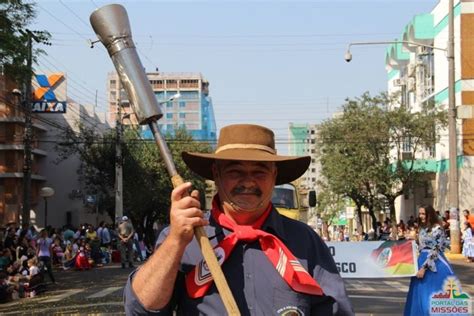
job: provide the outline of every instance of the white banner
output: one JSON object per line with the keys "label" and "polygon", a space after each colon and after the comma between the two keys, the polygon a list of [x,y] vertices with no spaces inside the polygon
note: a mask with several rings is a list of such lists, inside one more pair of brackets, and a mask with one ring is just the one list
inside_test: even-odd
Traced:
{"label": "white banner", "polygon": [[415,275],[418,269],[417,258],[417,247],[415,241],[410,240],[404,241],[375,241],[353,242],[327,242],[330,251],[336,263],[337,268],[343,278],[380,278],[403,277],[410,277]]}

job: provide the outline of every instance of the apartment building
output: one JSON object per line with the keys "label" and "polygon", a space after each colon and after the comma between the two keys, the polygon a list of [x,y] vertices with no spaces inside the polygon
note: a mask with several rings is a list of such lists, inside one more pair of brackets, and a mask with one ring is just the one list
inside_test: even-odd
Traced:
{"label": "apartment building", "polygon": [[[151,72],[146,74],[159,104],[164,116],[157,122],[163,133],[172,135],[177,128],[184,128],[197,140],[209,141],[214,144],[216,137],[216,123],[213,108],[212,99],[209,94],[209,82],[199,73],[171,73]],[[127,124],[137,125],[137,120],[133,113],[126,93],[121,86],[117,73],[109,73],[107,87],[108,87],[109,113],[108,117],[111,123],[115,121],[120,110],[122,115],[130,114],[130,120],[123,120],[123,124]],[[152,138],[152,135],[147,126],[142,126],[142,136],[145,138]]]}
{"label": "apartment building", "polygon": [[[59,154],[56,150],[57,143],[63,140],[66,129],[70,128],[77,131],[79,123],[100,130],[104,130],[108,127],[105,113],[96,113],[93,105],[86,105],[80,104],[67,97],[67,79],[64,73],[36,75],[33,80],[32,121],[32,154],[30,204],[30,222],[39,228],[48,225],[59,227],[66,224],[78,225],[85,222],[96,224],[97,219],[104,217],[95,213],[84,202],[86,189],[81,182],[77,172],[81,163],[78,155],[71,155],[68,159],[58,163]],[[4,78],[0,76],[0,225],[11,223],[19,224],[22,210],[23,193],[24,143],[25,118],[20,95],[13,93],[16,86]],[[42,197],[40,193],[44,187],[53,189],[54,193],[51,197]]]}
{"label": "apartment building", "polygon": [[288,128],[289,140],[288,151],[291,156],[311,156],[311,162],[309,167],[303,176],[299,180],[300,187],[309,190],[317,189],[317,181],[320,180],[321,166],[318,160],[316,148],[316,144],[318,135],[318,125],[314,124],[300,124],[290,123]]}
{"label": "apartment building", "polygon": [[[425,102],[434,102],[440,111],[448,111],[448,62],[447,58],[448,26],[448,0],[440,0],[431,12],[416,15],[406,26],[397,40],[406,42],[389,45],[386,54],[386,67],[388,75],[388,92],[400,94],[400,104],[415,112],[419,111]],[[428,148],[413,158],[410,139],[405,142],[403,158],[417,160],[417,166],[426,172],[426,178],[423,184],[411,190],[399,198],[396,203],[397,217],[405,220],[411,215],[415,215],[419,205],[426,203],[433,204],[437,210],[443,211],[449,208],[448,201],[448,191],[449,145],[448,130],[436,128],[441,140],[432,148]],[[463,106],[474,107],[474,45],[472,45],[472,30],[474,26],[474,4],[471,0],[454,1],[455,79],[455,103],[458,110]],[[456,125],[457,133],[457,159],[459,183],[459,207],[462,209],[474,207],[474,143],[474,118],[462,118],[458,116]]]}

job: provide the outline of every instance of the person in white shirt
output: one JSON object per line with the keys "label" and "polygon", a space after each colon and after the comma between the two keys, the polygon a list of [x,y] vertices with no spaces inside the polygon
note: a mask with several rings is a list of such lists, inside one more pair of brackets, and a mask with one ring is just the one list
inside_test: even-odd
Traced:
{"label": "person in white shirt", "polygon": [[49,239],[47,230],[43,229],[40,233],[40,237],[37,241],[37,252],[36,254],[39,260],[39,261],[43,263],[43,272],[45,268],[49,276],[52,282],[52,283],[56,283],[55,279],[52,272],[52,267],[51,263],[52,255],[52,249],[53,241],[50,237]]}

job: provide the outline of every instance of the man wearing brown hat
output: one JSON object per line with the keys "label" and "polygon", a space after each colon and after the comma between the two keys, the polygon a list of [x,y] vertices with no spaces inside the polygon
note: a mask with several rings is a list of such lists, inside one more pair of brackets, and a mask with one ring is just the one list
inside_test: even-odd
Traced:
{"label": "man wearing brown hat", "polygon": [[280,215],[271,203],[272,192],[275,185],[290,182],[300,177],[306,170],[310,162],[310,157],[296,157],[280,156],[276,153],[273,132],[265,127],[254,125],[230,125],[221,130],[217,148],[214,154],[208,154],[184,152],[182,156],[189,168],[206,179],[214,180],[218,189],[210,215],[203,214],[197,190],[188,194],[192,184],[186,183],[174,189],[171,196],[170,226],[159,235],[156,252],[142,267],[131,275],[125,290],[125,309],[127,314],[147,314],[172,315],[175,309],[182,315],[226,315],[225,309],[193,235],[193,228],[203,226],[215,250],[227,281],[242,315],[353,315],[352,309],[333,259],[327,247],[316,233],[307,225]]}

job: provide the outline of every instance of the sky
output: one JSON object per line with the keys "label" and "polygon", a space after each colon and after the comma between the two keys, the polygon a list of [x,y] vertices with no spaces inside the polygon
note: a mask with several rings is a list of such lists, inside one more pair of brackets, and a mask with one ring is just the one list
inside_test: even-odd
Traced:
{"label": "sky", "polygon": [[200,72],[209,82],[218,129],[228,124],[241,123],[253,123],[266,126],[274,130],[279,152],[287,153],[289,124],[319,123],[329,118],[339,110],[345,99],[359,96],[366,91],[375,94],[386,90],[387,74],[385,67],[385,45],[352,46],[353,59],[349,64],[343,59],[349,43],[363,41],[389,41],[399,38],[404,28],[416,14],[429,13],[439,1],[435,0],[383,0],[361,1],[356,0],[270,1],[114,1],[86,0],[78,1],[58,0],[36,1],[38,16],[33,26],[36,30],[48,30],[52,35],[51,46],[41,46],[48,54],[39,58],[37,70],[47,72],[67,72],[68,96],[85,104],[96,104],[96,90],[98,111],[106,111],[106,74],[115,69],[104,47],[99,42],[92,50],[88,41],[97,39],[89,23],[89,16],[96,8],[112,3],[120,3],[126,8],[140,59],[147,71],[178,72]]}

